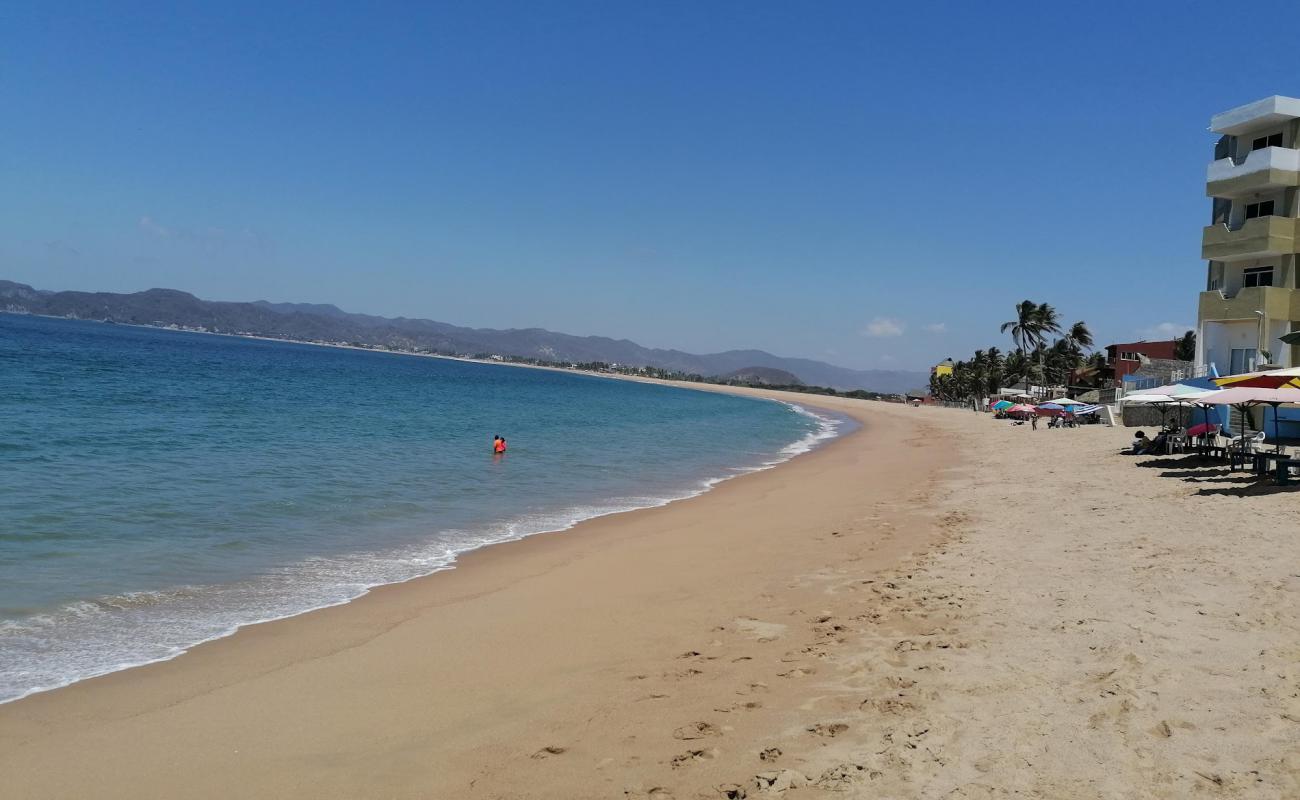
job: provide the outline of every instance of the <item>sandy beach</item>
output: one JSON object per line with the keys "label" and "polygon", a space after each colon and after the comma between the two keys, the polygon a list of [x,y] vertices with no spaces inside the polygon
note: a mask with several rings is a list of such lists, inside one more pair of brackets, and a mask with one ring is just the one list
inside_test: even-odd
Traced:
{"label": "sandy beach", "polygon": [[0,770],[5,798],[322,797],[448,798],[995,797],[1083,798],[1300,797],[1300,556],[1293,494],[1250,487],[1240,473],[1192,467],[1184,457],[1134,459],[1117,453],[1131,433],[1123,429],[1029,430],[961,411],[794,395],[788,399],[853,415],[863,428],[777,468],[729,481],[699,497],[471,553],[454,570],[375,591],[353,603],[249,628],[164,663],[128,670],[0,706]]}

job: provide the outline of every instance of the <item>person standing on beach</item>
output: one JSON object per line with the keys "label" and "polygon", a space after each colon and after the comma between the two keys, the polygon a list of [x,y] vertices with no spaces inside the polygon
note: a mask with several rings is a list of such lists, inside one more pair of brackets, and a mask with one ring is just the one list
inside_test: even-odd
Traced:
{"label": "person standing on beach", "polygon": [[1038,415],[1035,413],[1031,415],[1031,429],[1036,430],[1038,426]]}

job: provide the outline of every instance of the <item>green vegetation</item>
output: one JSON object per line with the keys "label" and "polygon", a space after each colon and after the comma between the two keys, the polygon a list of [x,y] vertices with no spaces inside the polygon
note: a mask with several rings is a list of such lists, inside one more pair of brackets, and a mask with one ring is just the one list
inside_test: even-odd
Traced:
{"label": "green vegetation", "polygon": [[[994,394],[1004,386],[1023,384],[1027,389],[1032,383],[1065,384],[1071,373],[1084,367],[1099,367],[1104,364],[1104,356],[1097,352],[1085,354],[1093,345],[1093,338],[1085,322],[1075,322],[1066,329],[1062,328],[1056,309],[1048,304],[1024,300],[1015,306],[1015,318],[1001,325],[1000,330],[1011,335],[1016,350],[1004,356],[997,348],[977,350],[969,360],[955,361],[952,375],[931,375],[930,393],[939,400],[964,402]],[[1048,337],[1059,334],[1049,345]]]}

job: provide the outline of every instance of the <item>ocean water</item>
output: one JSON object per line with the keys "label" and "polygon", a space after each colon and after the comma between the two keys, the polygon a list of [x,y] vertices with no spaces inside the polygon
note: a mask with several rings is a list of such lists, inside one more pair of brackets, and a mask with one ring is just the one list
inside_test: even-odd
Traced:
{"label": "ocean water", "polygon": [[[450,568],[459,552],[536,533],[567,529],[581,520],[692,496],[729,477],[770,466],[816,446],[845,423],[786,404],[556,372],[0,313],[0,702],[126,667],[165,659],[245,625],[348,601],[374,587]],[[490,455],[491,437],[500,432],[510,444],[503,459]]]}

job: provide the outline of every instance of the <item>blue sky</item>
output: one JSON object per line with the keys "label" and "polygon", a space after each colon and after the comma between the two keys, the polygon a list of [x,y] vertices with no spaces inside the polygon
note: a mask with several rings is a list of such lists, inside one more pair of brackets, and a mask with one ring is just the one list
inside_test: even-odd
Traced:
{"label": "blue sky", "polygon": [[1210,3],[818,4],[749,2],[366,4],[61,4],[8,3],[0,15],[0,276],[42,287],[131,291],[166,285],[209,298],[332,302],[350,310],[494,327],[539,326],[700,352],[750,346],[864,368],[917,368],[988,345],[1011,346],[997,328],[1020,298],[1051,302],[1069,320],[1086,319],[1102,343],[1186,328],[1205,277],[1198,237],[1209,216],[1203,174],[1212,152],[1209,115],[1272,94],[1300,94],[1300,75],[1278,53],[1250,55],[1260,20],[1293,18],[1294,5],[1258,3],[1227,18]]}

